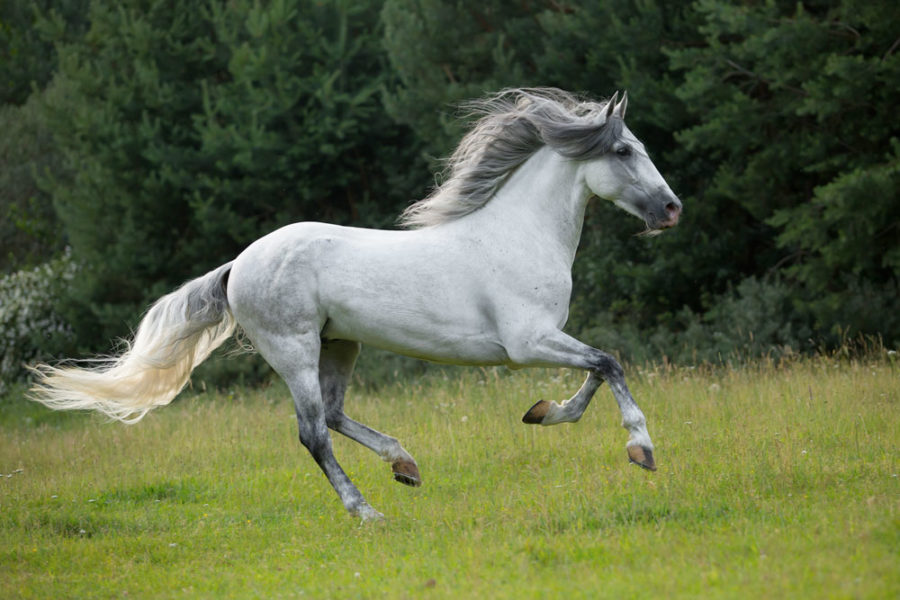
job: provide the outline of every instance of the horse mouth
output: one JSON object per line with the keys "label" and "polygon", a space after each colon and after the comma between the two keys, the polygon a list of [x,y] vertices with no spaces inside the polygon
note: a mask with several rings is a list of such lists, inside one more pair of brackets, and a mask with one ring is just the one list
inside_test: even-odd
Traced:
{"label": "horse mouth", "polygon": [[647,197],[639,198],[631,202],[615,202],[619,207],[643,220],[645,224],[646,229],[638,235],[645,236],[653,236],[678,225],[682,211],[682,203],[668,188],[662,189]]}
{"label": "horse mouth", "polygon": [[645,230],[637,234],[639,237],[650,237],[659,235],[667,229],[677,226],[679,219],[679,214],[675,214],[674,216],[662,221],[658,220],[653,220],[656,222],[651,222],[651,220],[645,220]]}
{"label": "horse mouth", "polygon": [[666,201],[661,210],[657,211],[652,211],[645,217],[645,221],[648,231],[656,231],[652,235],[656,235],[667,229],[675,227],[679,222],[682,209],[681,202],[674,196]]}
{"label": "horse mouth", "polygon": [[661,231],[667,229],[677,226],[679,219],[680,211],[672,217],[662,222],[657,223],[654,228]]}

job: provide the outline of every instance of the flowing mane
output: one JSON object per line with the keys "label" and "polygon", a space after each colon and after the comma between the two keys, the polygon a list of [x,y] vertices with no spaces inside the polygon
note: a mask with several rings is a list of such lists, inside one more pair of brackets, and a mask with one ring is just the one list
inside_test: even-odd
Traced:
{"label": "flowing mane", "polygon": [[624,121],[616,116],[607,119],[606,112],[609,101],[600,103],[582,99],[570,93],[551,88],[511,89],[466,105],[473,115],[481,115],[446,162],[445,179],[428,197],[409,206],[400,217],[399,223],[410,228],[431,226],[460,218],[477,210],[486,204],[502,185],[510,173],[543,146],[548,145],[563,156],[574,159],[589,159],[609,152],[621,135]]}

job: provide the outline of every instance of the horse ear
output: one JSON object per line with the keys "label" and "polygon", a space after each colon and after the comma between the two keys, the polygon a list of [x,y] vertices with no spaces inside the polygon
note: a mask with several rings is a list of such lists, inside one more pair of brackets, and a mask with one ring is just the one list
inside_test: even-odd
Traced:
{"label": "horse ear", "polygon": [[612,97],[608,101],[606,109],[606,119],[608,120],[614,113],[617,107],[618,95],[618,91],[616,91]]}
{"label": "horse ear", "polygon": [[615,106],[614,113],[621,118],[624,119],[626,111],[627,105],[628,100],[627,91],[623,93],[621,101]]}

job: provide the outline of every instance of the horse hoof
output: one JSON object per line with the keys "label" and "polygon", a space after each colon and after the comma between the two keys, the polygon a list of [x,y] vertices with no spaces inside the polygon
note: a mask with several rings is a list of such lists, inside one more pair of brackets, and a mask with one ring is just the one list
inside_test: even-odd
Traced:
{"label": "horse hoof", "polygon": [[392,470],[394,479],[399,482],[414,487],[419,487],[421,484],[421,478],[417,466],[414,462],[403,460],[398,460],[392,464]]}
{"label": "horse hoof", "polygon": [[637,445],[627,447],[627,450],[630,462],[638,465],[648,470],[653,471],[657,470],[651,449],[638,445]]}
{"label": "horse hoof", "polygon": [[544,400],[540,400],[531,407],[522,418],[522,422],[528,424],[541,424],[550,409],[551,403]]}

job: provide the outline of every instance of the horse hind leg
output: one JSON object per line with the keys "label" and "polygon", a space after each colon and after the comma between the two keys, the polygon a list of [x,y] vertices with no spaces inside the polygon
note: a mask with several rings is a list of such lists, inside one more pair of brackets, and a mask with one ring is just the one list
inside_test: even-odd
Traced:
{"label": "horse hind leg", "polygon": [[319,379],[326,410],[326,420],[328,427],[354,440],[378,454],[383,460],[392,464],[393,477],[398,482],[415,487],[420,486],[422,481],[416,462],[413,458],[400,444],[398,440],[375,430],[348,417],[343,410],[344,398],[356,360],[360,351],[360,343],[341,340],[327,340],[322,342],[322,347],[319,364]]}
{"label": "horse hind leg", "polygon": [[340,466],[334,455],[326,421],[326,411],[318,376],[318,359],[320,348],[318,332],[295,336],[254,335],[252,339],[260,352],[287,383],[293,397],[301,443],[306,447],[337,493],[348,512],[365,520],[383,520],[383,515],[371,507]]}

